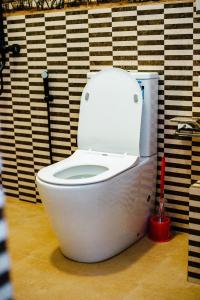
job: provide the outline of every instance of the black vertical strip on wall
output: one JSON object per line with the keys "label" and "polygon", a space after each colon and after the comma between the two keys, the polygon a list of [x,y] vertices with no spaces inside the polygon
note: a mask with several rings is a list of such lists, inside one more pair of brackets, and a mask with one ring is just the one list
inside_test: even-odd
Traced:
{"label": "black vertical strip on wall", "polygon": [[[13,110],[11,92],[11,87],[10,68],[9,63],[7,63],[4,70],[4,91],[0,98],[0,124],[1,128],[0,135],[0,151],[2,154],[3,168],[1,176],[1,182],[7,195],[11,197],[19,197],[18,184],[18,178],[16,160],[16,151],[15,146],[16,148],[14,132],[13,114]],[[5,41],[8,45],[7,32],[7,23],[8,19],[4,17],[4,23]]]}
{"label": "black vertical strip on wall", "polygon": [[178,116],[192,116],[192,94],[193,50],[192,46],[193,36],[193,3],[174,3],[164,5],[164,14],[165,26],[164,30],[165,50],[165,121],[164,144],[167,163],[167,167],[165,187],[165,195],[167,199],[167,210],[173,222],[173,226],[177,231],[181,226],[181,231],[187,231],[188,225],[188,219],[189,209],[188,204],[189,188],[191,184],[191,138],[174,136],[175,126],[170,121],[171,118]]}
{"label": "black vertical strip on wall", "polygon": [[77,146],[77,136],[78,122],[80,103],[81,94],[84,87],[87,81],[86,77],[89,70],[90,61],[89,54],[89,49],[88,26],[88,13],[87,9],[82,11],[76,11],[66,12],[67,45],[68,67],[68,83],[69,95],[70,117],[70,131],[71,153],[72,153],[76,150]]}
{"label": "black vertical strip on wall", "polygon": [[21,52],[19,57],[14,57],[10,56],[9,61],[10,66],[11,84],[12,94],[11,92],[12,99],[14,122],[14,129],[16,153],[16,157],[18,178],[18,187],[20,200],[31,201],[35,201],[36,192],[35,191],[35,179],[33,157],[32,132],[30,107],[29,90],[28,70],[26,42],[25,25],[25,16],[10,16],[7,21],[7,30],[9,43],[18,42],[21,47]]}

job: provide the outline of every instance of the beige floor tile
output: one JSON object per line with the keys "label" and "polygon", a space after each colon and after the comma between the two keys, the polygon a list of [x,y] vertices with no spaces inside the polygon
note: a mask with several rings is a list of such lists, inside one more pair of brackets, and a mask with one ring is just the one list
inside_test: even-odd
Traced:
{"label": "beige floor tile", "polygon": [[9,245],[12,261],[12,276],[15,294],[15,300],[91,300],[171,300],[179,299],[184,300],[200,300],[200,285],[193,284],[187,282],[187,234],[177,234],[169,243],[157,244],[152,242],[146,237],[119,255],[101,263],[91,264],[78,263],[65,258],[61,253],[58,247],[58,243],[52,230],[47,217],[41,204],[35,204],[14,200],[8,199],[6,214],[8,219],[10,236],[9,241]]}

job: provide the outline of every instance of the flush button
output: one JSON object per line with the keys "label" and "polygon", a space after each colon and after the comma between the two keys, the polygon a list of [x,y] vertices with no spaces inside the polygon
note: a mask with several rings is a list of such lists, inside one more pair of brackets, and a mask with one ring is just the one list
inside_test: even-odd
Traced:
{"label": "flush button", "polygon": [[136,94],[134,94],[134,102],[137,103],[138,103],[138,95]]}
{"label": "flush button", "polygon": [[89,93],[86,93],[85,96],[85,100],[88,101],[89,99]]}

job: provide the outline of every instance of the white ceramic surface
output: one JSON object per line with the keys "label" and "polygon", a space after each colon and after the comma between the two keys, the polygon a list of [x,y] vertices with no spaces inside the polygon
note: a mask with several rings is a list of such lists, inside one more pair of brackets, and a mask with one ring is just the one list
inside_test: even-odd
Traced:
{"label": "white ceramic surface", "polygon": [[[82,262],[98,262],[109,258],[117,254],[129,246],[144,235],[146,228],[147,221],[154,203],[156,179],[156,157],[155,155],[150,158],[145,158],[136,166],[106,181],[87,185],[69,186],[57,186],[43,182],[37,176],[37,183],[40,194],[59,242],[63,254],[71,259]],[[150,194],[151,200],[147,201]]]}
{"label": "white ceramic surface", "polygon": [[[95,262],[104,260],[113,256],[126,248],[144,235],[148,218],[151,212],[155,196],[157,158],[156,154],[157,120],[158,79],[155,74],[131,74],[118,69],[99,72],[84,89],[81,101],[80,119],[78,132],[79,148],[71,157],[39,171],[36,179],[39,192],[59,241],[61,249],[64,255],[72,259],[83,262]],[[144,88],[144,97],[136,80],[140,79],[140,83]],[[123,84],[120,91],[120,76],[122,77]],[[113,79],[109,82],[109,75]]]}
{"label": "white ceramic surface", "polygon": [[[123,154],[118,154],[101,152],[81,150],[76,150],[73,155],[66,159],[44,168],[39,171],[37,175],[41,180],[48,183],[52,183],[60,185],[70,185],[87,184],[94,183],[106,180],[116,175],[137,164],[140,159],[136,156],[129,155]],[[97,166],[105,168],[102,172],[98,172],[95,176],[89,176],[88,170],[88,166]],[[72,177],[74,173],[73,168],[78,168],[76,167],[81,167],[82,178],[69,178],[71,173]],[[69,176],[59,175],[57,174],[65,174],[69,173]]]}
{"label": "white ceramic surface", "polygon": [[92,149],[94,151],[127,154],[132,155],[139,156],[140,130],[141,126],[142,106],[142,93],[138,83],[129,73],[120,69],[110,68],[95,74],[89,81],[82,92],[79,120],[78,135],[78,148],[84,150]]}

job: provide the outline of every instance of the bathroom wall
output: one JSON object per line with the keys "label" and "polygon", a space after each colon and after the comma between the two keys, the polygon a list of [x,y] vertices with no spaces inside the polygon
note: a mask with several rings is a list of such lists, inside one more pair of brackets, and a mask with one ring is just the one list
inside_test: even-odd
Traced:
{"label": "bathroom wall", "polygon": [[195,283],[199,283],[200,284],[200,234],[200,180],[192,185],[190,189],[189,211],[189,232],[188,263],[188,280]]}
{"label": "bathroom wall", "polygon": [[0,263],[0,299],[3,300],[9,299],[12,300],[13,298],[12,286],[10,282],[10,261],[7,248],[7,226],[4,215],[4,208],[5,210],[4,203],[4,196],[2,192],[2,186],[0,186]]}
{"label": "bathroom wall", "polygon": [[167,162],[165,192],[167,203],[168,212],[172,219],[174,228],[181,231],[187,231],[189,222],[189,186],[200,178],[200,139],[174,136],[175,125],[168,120],[175,116],[199,116],[199,101],[200,91],[197,87],[197,75],[199,74],[200,30],[199,16],[195,12],[195,7],[192,1],[173,3],[157,3],[150,5],[130,6],[85,10],[63,11],[25,15],[7,16],[4,21],[9,43],[19,43],[22,48],[21,55],[17,58],[10,57],[4,74],[5,86],[5,92],[0,98],[1,139],[0,150],[3,154],[4,167],[2,179],[7,195],[28,201],[38,201],[39,197],[35,184],[35,174],[41,168],[49,164],[48,134],[46,104],[44,100],[41,72],[48,69],[50,74],[50,85],[54,100],[51,106],[51,127],[54,162],[61,160],[71,154],[76,148],[76,139],[80,98],[81,93],[86,81],[86,75],[88,71],[100,70],[106,67],[113,66],[136,71],[157,71],[160,76],[159,86],[158,147],[159,162],[163,153],[165,153]]}

